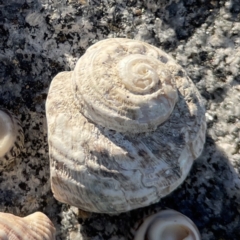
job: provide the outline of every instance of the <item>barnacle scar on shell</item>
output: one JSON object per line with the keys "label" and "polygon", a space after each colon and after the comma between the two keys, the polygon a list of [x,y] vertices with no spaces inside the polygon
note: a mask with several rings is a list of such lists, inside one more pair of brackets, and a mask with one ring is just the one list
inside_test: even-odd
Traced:
{"label": "barnacle scar on shell", "polygon": [[0,169],[3,168],[7,167],[12,160],[17,156],[18,156],[21,151],[23,147],[24,141],[24,136],[22,128],[19,121],[15,115],[6,109],[0,108]]}
{"label": "barnacle scar on shell", "polygon": [[22,218],[11,214],[9,213],[0,213],[0,239],[5,240],[30,240],[34,239],[49,240],[55,240],[55,230],[54,226],[48,217],[44,214],[40,212],[36,212],[32,214]]}
{"label": "barnacle scar on shell", "polygon": [[136,232],[134,240],[201,240],[200,234],[196,226],[192,221],[192,220],[187,217],[179,212],[172,210],[163,210],[146,218],[140,226],[135,230]]}
{"label": "barnacle scar on shell", "polygon": [[195,86],[186,73],[168,54],[153,46],[136,40],[116,38],[103,40],[91,46],[78,61],[74,71],[59,73],[53,80],[50,87],[46,103],[46,110],[48,129],[48,139],[50,156],[51,184],[52,190],[56,199],[87,211],[113,214],[123,212],[142,207],[155,203],[178,187],[185,179],[194,161],[202,151],[205,140],[205,111],[201,97]]}

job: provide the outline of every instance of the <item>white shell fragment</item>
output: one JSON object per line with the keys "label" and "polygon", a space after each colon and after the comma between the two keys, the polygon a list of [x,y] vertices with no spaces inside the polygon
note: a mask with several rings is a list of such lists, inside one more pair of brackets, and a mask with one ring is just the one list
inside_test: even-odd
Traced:
{"label": "white shell fragment", "polygon": [[0,239],[3,240],[34,240],[32,239],[39,240],[54,240],[55,238],[55,229],[52,223],[48,217],[44,214],[40,212],[36,212],[23,218],[7,213],[0,213]]}
{"label": "white shell fragment", "polygon": [[18,156],[21,151],[23,147],[24,141],[24,136],[22,128],[19,121],[16,116],[6,109],[0,108],[0,168],[4,168],[5,167],[17,156]]}
{"label": "white shell fragment", "polygon": [[101,41],[91,46],[78,61],[73,72],[60,72],[52,81],[46,103],[46,109],[51,170],[51,182],[52,190],[56,199],[87,211],[113,214],[127,211],[155,203],[178,187],[183,182],[192,166],[193,161],[201,154],[205,140],[206,127],[204,106],[200,95],[196,88],[185,72],[169,55],[157,48],[146,43],[134,40],[117,38]]}
{"label": "white shell fragment", "polygon": [[200,234],[195,224],[187,217],[179,212],[172,210],[163,210],[158,213],[151,216],[145,219],[142,225],[138,228],[134,238],[134,240],[201,240]]}

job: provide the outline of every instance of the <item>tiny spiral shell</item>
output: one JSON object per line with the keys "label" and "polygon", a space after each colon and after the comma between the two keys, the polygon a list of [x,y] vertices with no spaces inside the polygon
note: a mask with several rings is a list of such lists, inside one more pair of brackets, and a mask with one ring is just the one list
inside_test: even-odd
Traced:
{"label": "tiny spiral shell", "polygon": [[51,240],[55,240],[55,229],[52,223],[48,217],[44,214],[40,212],[36,212],[32,214],[22,218],[8,213],[0,213],[0,240]]}
{"label": "tiny spiral shell", "polygon": [[14,114],[7,110],[2,108],[0,108],[0,168],[2,167],[4,168],[9,165],[9,164],[13,159],[19,155],[23,147],[24,141],[24,137],[23,130],[20,123],[18,119]]}
{"label": "tiny spiral shell", "polygon": [[178,97],[174,79],[161,60],[165,54],[159,49],[146,43],[139,42],[135,40],[124,39],[124,45],[122,39],[111,40],[107,39],[95,44],[87,50],[86,54],[78,61],[72,78],[74,84],[75,96],[78,101],[82,113],[88,118],[107,128],[121,132],[132,132],[136,133],[152,131],[156,129],[158,125],[164,122],[172,112]]}
{"label": "tiny spiral shell", "polygon": [[163,210],[146,218],[136,231],[135,235],[134,240],[201,240],[200,234],[195,224],[187,217],[179,212],[172,210]]}

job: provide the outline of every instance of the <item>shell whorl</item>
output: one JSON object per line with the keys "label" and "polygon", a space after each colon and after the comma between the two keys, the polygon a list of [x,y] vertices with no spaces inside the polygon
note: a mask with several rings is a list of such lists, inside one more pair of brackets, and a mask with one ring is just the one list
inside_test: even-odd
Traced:
{"label": "shell whorl", "polygon": [[137,230],[135,235],[134,240],[167,240],[165,239],[174,240],[201,240],[200,234],[196,226],[192,221],[192,220],[187,217],[179,212],[172,210],[163,210],[146,218],[143,223]]}
{"label": "shell whorl", "polygon": [[84,56],[80,58],[77,64],[72,77],[74,88],[73,90],[82,114],[93,122],[107,128],[121,132],[132,132],[136,133],[152,131],[156,129],[158,125],[166,121],[172,112],[178,97],[176,88],[174,78],[162,62],[160,56],[163,55],[162,51],[155,47],[135,40],[125,39],[124,42],[119,39],[107,39],[100,42],[89,48]]}

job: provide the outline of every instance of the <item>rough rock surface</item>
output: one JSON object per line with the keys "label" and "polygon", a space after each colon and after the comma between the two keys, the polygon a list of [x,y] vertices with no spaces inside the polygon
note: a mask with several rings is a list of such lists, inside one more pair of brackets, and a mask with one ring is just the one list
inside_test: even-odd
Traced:
{"label": "rough rock surface", "polygon": [[[0,0],[0,105],[14,112],[21,120],[25,135],[25,148],[17,158],[12,168],[0,173],[0,211],[13,213],[19,216],[24,216],[36,211],[42,211],[54,222],[57,232],[57,239],[125,240],[131,239],[130,228],[144,215],[162,208],[172,208],[188,216],[198,227],[203,240],[228,239],[240,239],[240,117],[240,77],[239,73],[240,61],[240,5],[238,0],[215,1],[203,0],[178,0],[173,1],[133,0],[126,1],[98,0],[7,0]],[[88,219],[81,219],[82,214],[74,208],[56,201],[51,193],[49,178],[49,165],[45,108],[45,102],[51,80],[58,72],[73,70],[77,60],[92,43],[109,37],[127,37],[145,41],[158,47],[172,55],[185,69],[205,100],[206,114],[208,127],[205,147],[201,156],[195,163],[187,179],[178,189],[155,205],[116,216],[94,214]]]}

